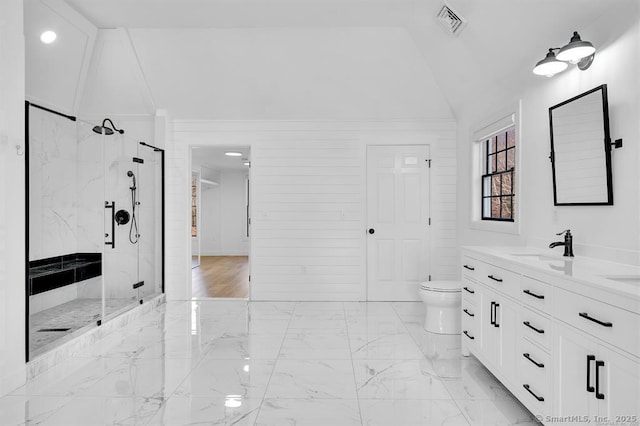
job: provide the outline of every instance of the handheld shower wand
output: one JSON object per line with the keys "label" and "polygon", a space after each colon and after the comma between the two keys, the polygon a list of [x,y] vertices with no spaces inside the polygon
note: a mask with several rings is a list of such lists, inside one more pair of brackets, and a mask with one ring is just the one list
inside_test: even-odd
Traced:
{"label": "handheld shower wand", "polygon": [[133,179],[133,186],[129,188],[133,190],[137,189],[136,184],[136,179],[135,175],[132,171],[128,171],[127,174],[128,177],[132,177]]}
{"label": "handheld shower wand", "polygon": [[131,192],[132,208],[131,222],[129,235],[129,239],[132,244],[136,244],[138,241],[140,236],[137,221],[136,215],[137,195],[137,191],[136,178],[134,173],[131,170],[127,172],[127,176],[132,178],[132,182],[133,184],[130,188]]}

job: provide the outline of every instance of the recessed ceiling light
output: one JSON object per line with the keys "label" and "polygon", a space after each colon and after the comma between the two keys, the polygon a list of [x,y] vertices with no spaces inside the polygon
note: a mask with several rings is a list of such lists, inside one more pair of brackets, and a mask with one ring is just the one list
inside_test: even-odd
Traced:
{"label": "recessed ceiling light", "polygon": [[242,153],[238,152],[225,152],[226,157],[227,156],[238,157],[242,156]]}
{"label": "recessed ceiling light", "polygon": [[57,34],[53,31],[49,30],[45,31],[41,34],[40,39],[43,43],[47,44],[51,44],[52,43],[56,40],[57,36]]}
{"label": "recessed ceiling light", "polygon": [[246,161],[242,163],[244,164],[242,165],[246,166],[250,166],[250,162],[248,161]]}

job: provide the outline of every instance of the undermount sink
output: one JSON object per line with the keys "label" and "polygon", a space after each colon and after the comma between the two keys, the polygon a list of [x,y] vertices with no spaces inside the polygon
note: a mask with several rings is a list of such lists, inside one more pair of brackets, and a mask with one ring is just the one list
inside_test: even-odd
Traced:
{"label": "undermount sink", "polygon": [[512,253],[509,255],[516,257],[532,260],[553,261],[572,261],[575,259],[572,257],[565,257],[561,255],[556,256],[550,255],[530,253]]}
{"label": "undermount sink", "polygon": [[610,280],[627,283],[640,285],[640,275],[606,275],[601,277]]}

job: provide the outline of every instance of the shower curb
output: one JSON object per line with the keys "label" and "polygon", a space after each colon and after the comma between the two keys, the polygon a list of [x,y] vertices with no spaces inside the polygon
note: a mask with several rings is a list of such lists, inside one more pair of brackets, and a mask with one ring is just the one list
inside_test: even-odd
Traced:
{"label": "shower curb", "polygon": [[26,380],[29,381],[53,367],[74,356],[78,356],[82,357],[87,349],[101,340],[127,325],[133,321],[155,310],[166,302],[166,296],[161,294],[147,302],[125,312],[110,320],[105,322],[99,327],[94,328],[35,358],[26,364]]}

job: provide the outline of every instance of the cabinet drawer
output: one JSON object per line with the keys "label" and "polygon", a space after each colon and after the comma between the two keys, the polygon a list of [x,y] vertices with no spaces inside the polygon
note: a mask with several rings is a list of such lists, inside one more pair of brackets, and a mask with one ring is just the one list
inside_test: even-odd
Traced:
{"label": "cabinet drawer", "polygon": [[[480,333],[480,327],[478,326],[479,312],[475,311],[474,307],[473,310],[474,318],[462,312],[462,319],[461,323],[462,335],[461,334],[462,343],[468,345],[466,346],[475,348],[479,347]],[[467,309],[471,311],[468,307]]]}
{"label": "cabinet drawer", "polygon": [[630,312],[608,304],[555,287],[553,297],[554,315],[561,320],[636,356],[640,353],[640,315]]}
{"label": "cabinet drawer", "polygon": [[511,271],[495,266],[488,264],[483,264],[480,270],[482,274],[479,278],[480,282],[484,283],[489,286],[515,298],[519,298],[520,286],[520,275]]}
{"label": "cabinet drawer", "polygon": [[481,262],[475,259],[471,258],[467,256],[462,256],[462,277],[468,277],[473,279],[477,279],[480,275],[481,269]]}
{"label": "cabinet drawer", "polygon": [[535,312],[534,312],[527,308],[522,308],[520,312],[519,319],[520,335],[530,339],[546,349],[550,349],[551,335],[551,323],[550,319]]}
{"label": "cabinet drawer", "polygon": [[533,308],[535,308],[547,314],[551,314],[551,303],[552,287],[548,284],[531,278],[526,276],[522,276],[521,281],[521,287],[520,300],[525,304]]}
{"label": "cabinet drawer", "polygon": [[547,396],[551,397],[550,392],[551,388],[551,358],[546,352],[524,339],[520,339],[520,345],[518,353],[518,376],[523,385],[527,383],[534,385],[544,393],[542,396],[546,398]]}
{"label": "cabinet drawer", "polygon": [[551,410],[552,392],[551,362],[548,354],[522,338],[518,353],[519,360],[517,365],[518,371],[518,381],[519,391],[522,396],[521,401],[534,413],[539,413],[550,414]]}
{"label": "cabinet drawer", "polygon": [[462,292],[461,290],[463,300],[466,300],[471,302],[477,304],[478,296],[478,287],[476,283],[466,278],[463,278],[462,283]]}

